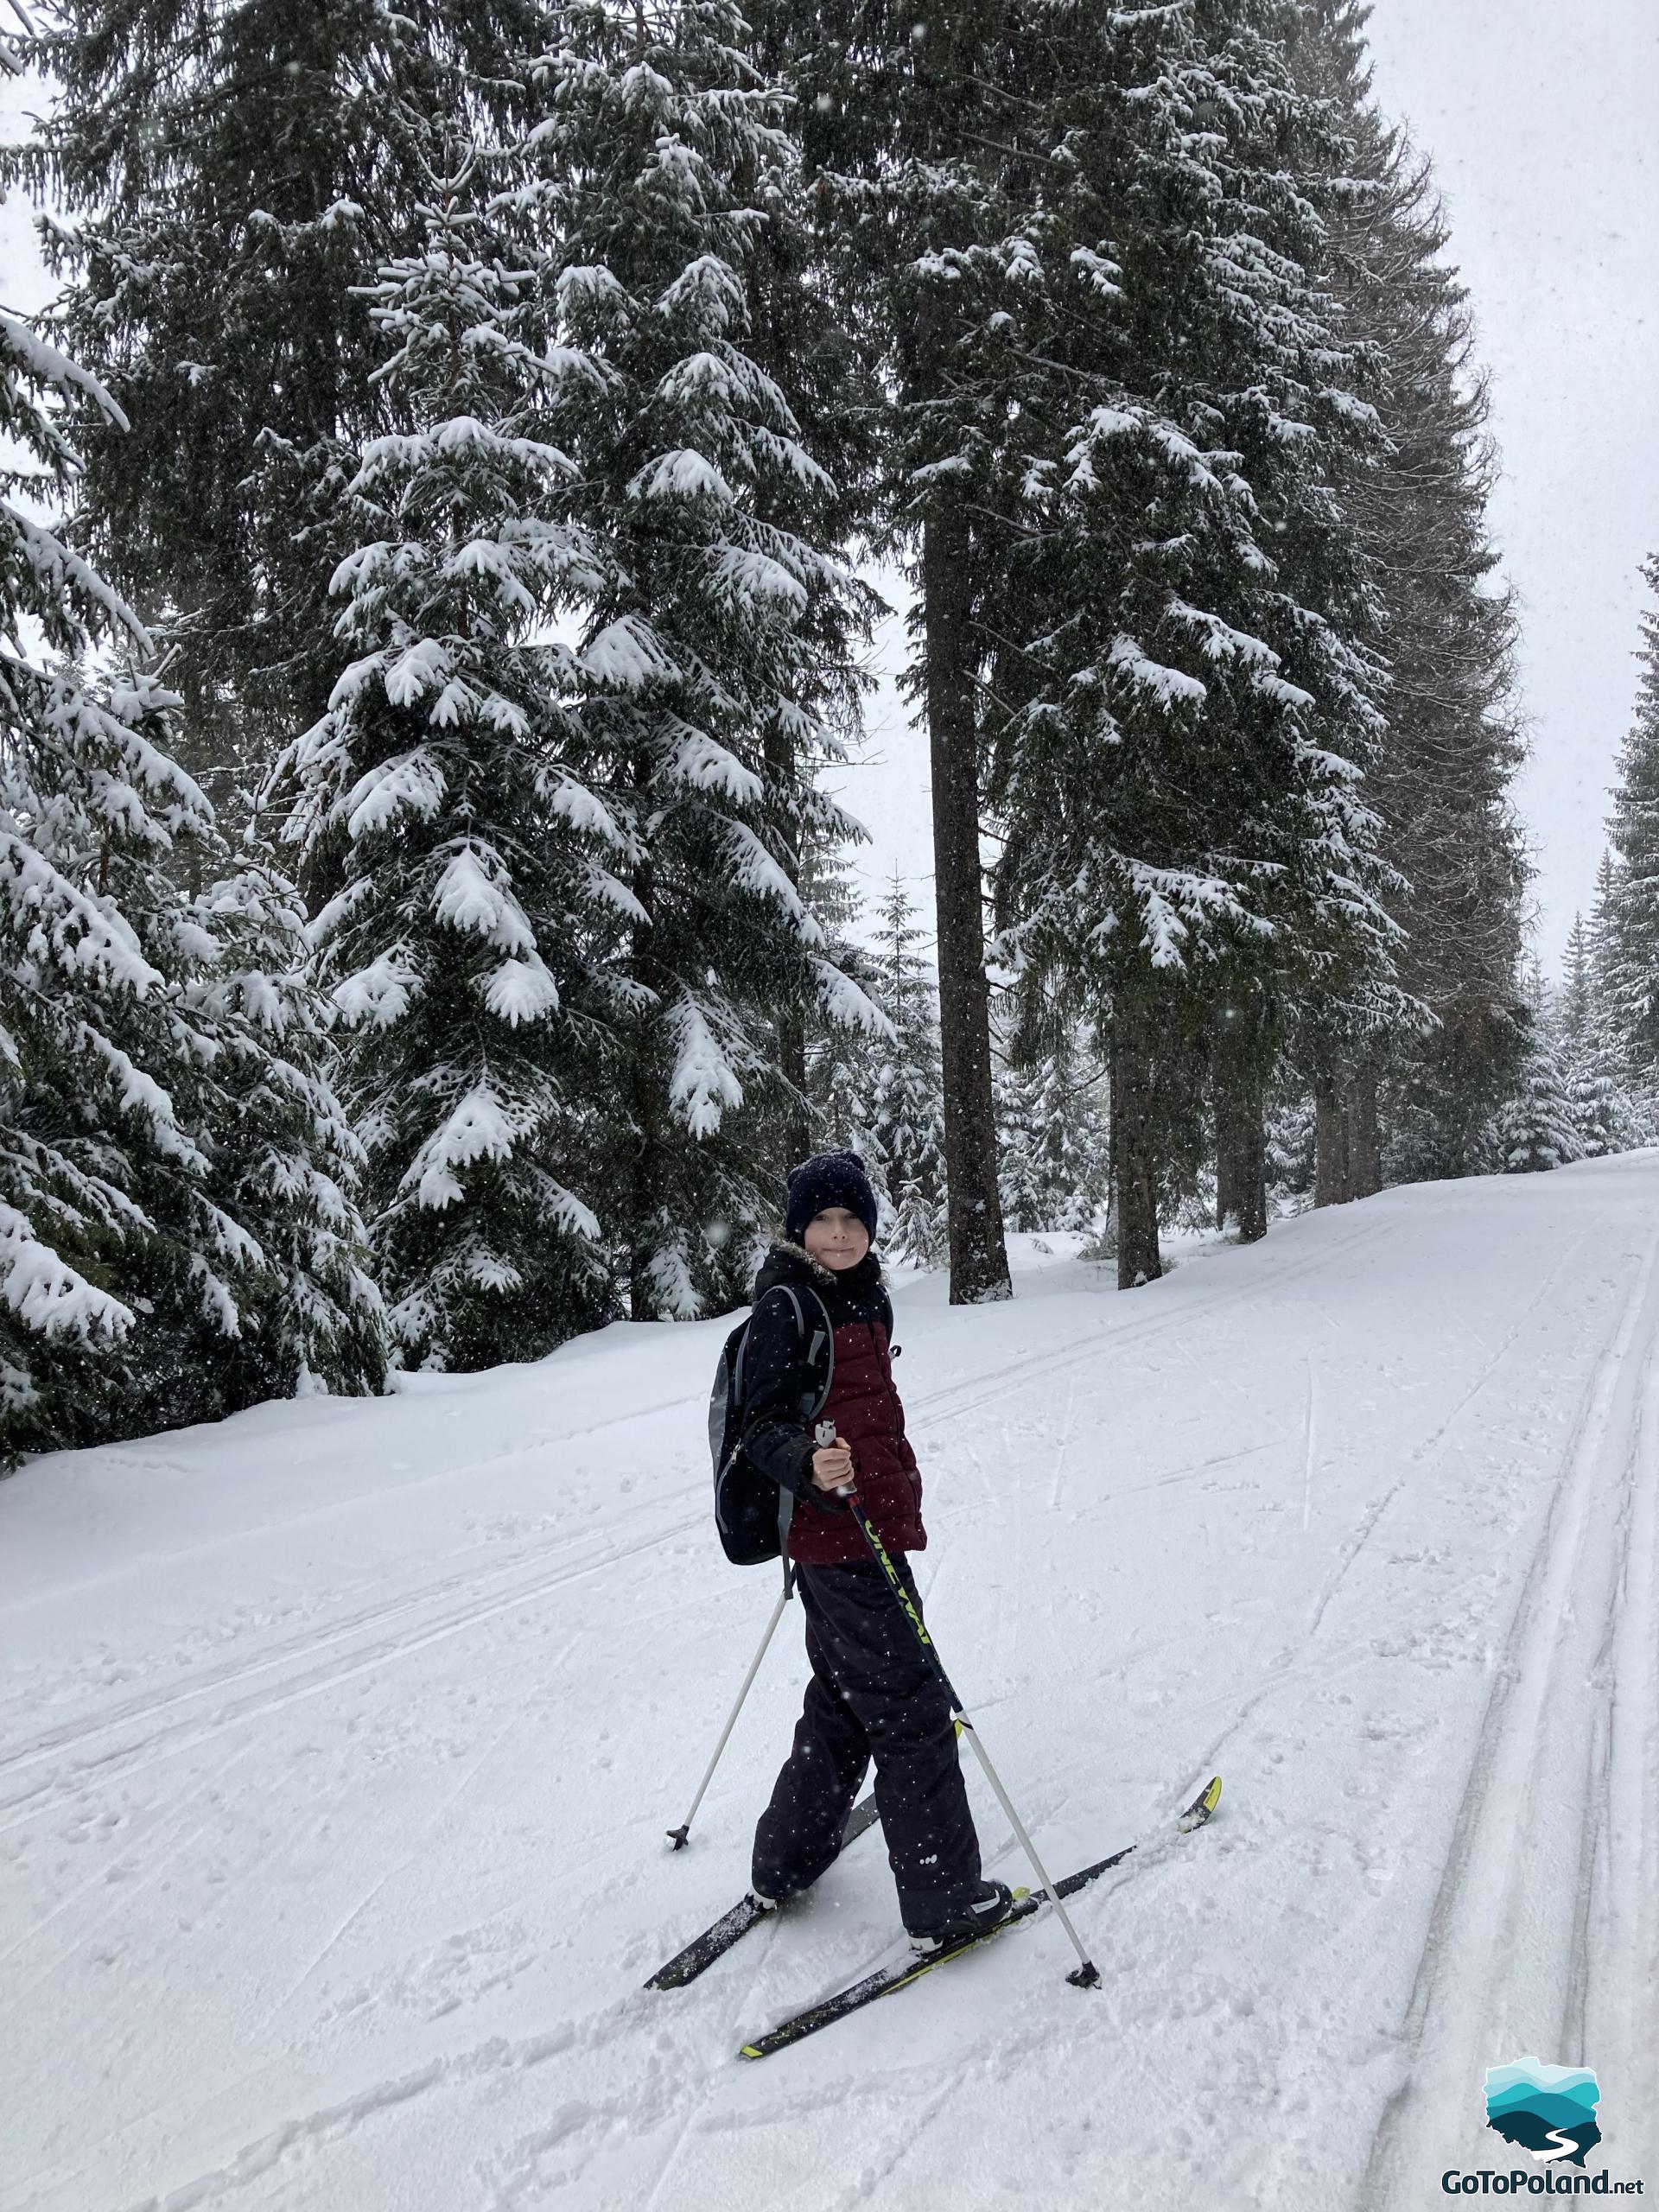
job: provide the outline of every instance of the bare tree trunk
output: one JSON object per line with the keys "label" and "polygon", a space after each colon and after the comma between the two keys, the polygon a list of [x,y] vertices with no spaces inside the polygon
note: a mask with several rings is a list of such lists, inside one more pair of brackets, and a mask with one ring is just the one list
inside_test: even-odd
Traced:
{"label": "bare tree trunk", "polygon": [[1109,1068],[1112,1166],[1116,1232],[1118,1288],[1126,1289],[1158,1279],[1163,1272],[1159,1245],[1157,1166],[1151,1059],[1143,1020],[1121,1001],[1114,1009]]}
{"label": "bare tree trunk", "polygon": [[1266,1235],[1268,1226],[1266,1146],[1262,1099],[1259,1090],[1229,1090],[1217,1099],[1217,1227],[1235,1223],[1240,1243],[1257,1242]]}
{"label": "bare tree trunk", "polygon": [[804,1096],[806,1063],[804,1022],[792,1010],[779,1020],[779,1046],[781,1071],[793,1095],[784,1135],[790,1168],[809,1158],[813,1147]]}
{"label": "bare tree trunk", "polygon": [[[632,1151],[627,1164],[629,1206],[628,1318],[636,1322],[658,1319],[660,1292],[652,1266],[662,1222],[664,1188],[664,1105],[655,1064],[657,1008],[661,1005],[661,979],[654,941],[655,868],[648,853],[637,861],[630,886],[642,918],[633,925],[630,973],[641,995],[632,1013],[626,1080],[632,1133]],[[632,763],[634,791],[642,795],[648,790],[649,766],[642,758]]]}
{"label": "bare tree trunk", "polygon": [[1316,1156],[1313,1199],[1316,1208],[1346,1203],[1353,1195],[1351,1177],[1348,1118],[1338,1085],[1332,1077],[1321,1074],[1314,1078]]}
{"label": "bare tree trunk", "polygon": [[1235,1027],[1224,1032],[1214,1050],[1212,1063],[1217,1142],[1217,1211],[1218,1230],[1236,1223],[1240,1243],[1256,1242],[1267,1233],[1267,1165],[1265,1125],[1266,1078],[1260,1064],[1263,1040],[1260,1008],[1243,1010]]}
{"label": "bare tree trunk", "polygon": [[926,674],[925,697],[931,768],[944,1135],[951,1304],[1002,1300],[1011,1296],[998,1182],[984,940],[983,888],[979,842],[979,780],[967,524],[952,515],[929,518],[924,528],[922,573]]}
{"label": "bare tree trunk", "polygon": [[1218,1093],[1217,1103],[1217,1175],[1216,1228],[1223,1232],[1239,1217],[1238,1157],[1230,1141],[1225,1104]]}
{"label": "bare tree trunk", "polygon": [[1349,1179],[1351,1196],[1362,1198],[1377,1193],[1382,1189],[1381,1140],[1378,1098],[1378,1078],[1376,1063],[1369,1058],[1362,1063],[1355,1079],[1349,1107]]}

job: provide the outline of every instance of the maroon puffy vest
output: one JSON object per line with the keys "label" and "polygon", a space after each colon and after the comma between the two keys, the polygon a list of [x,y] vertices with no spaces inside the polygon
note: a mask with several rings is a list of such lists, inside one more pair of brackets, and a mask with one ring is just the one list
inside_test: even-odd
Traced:
{"label": "maroon puffy vest", "polygon": [[[845,1323],[834,1331],[834,1369],[831,1388],[821,1418],[835,1421],[837,1433],[852,1447],[858,1493],[868,1517],[889,1551],[917,1552],[927,1545],[920,1510],[922,1487],[915,1457],[905,1434],[903,1409],[894,1387],[887,1332],[880,1321]],[[796,1503],[790,1525],[788,1550],[791,1559],[812,1566],[843,1565],[869,1559],[868,1548],[856,1522],[842,1505],[819,1504],[816,1496]]]}

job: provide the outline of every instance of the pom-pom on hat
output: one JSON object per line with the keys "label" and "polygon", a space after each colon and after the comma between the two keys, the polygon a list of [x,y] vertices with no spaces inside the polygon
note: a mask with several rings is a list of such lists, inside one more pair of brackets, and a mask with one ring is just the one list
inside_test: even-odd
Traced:
{"label": "pom-pom on hat", "polygon": [[855,1214],[874,1242],[877,1225],[877,1202],[860,1154],[844,1150],[819,1154],[798,1166],[789,1174],[785,1228],[787,1239],[798,1244],[808,1224],[818,1213],[832,1207],[843,1207]]}

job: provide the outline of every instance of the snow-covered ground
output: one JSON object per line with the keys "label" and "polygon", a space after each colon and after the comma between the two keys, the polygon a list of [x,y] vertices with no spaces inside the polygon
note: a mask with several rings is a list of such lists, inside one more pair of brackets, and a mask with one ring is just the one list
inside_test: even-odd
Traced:
{"label": "snow-covered ground", "polygon": [[[1054,1922],[1028,1926],[791,2052],[745,2064],[738,2043],[893,1951],[897,1916],[878,1834],[854,1845],[817,1894],[677,1995],[643,1992],[646,1974],[742,1891],[751,1824],[784,1750],[804,1675],[798,1619],[786,1621],[684,1853],[667,1848],[774,1599],[772,1572],[727,1567],[708,1516],[702,1402],[722,1325],[614,1328],[537,1364],[416,1384],[391,1402],[307,1401],[130,1446],[38,1462],[0,1486],[6,1662],[0,1719],[0,2203],[40,2212],[327,2208],[329,2212],[982,2208],[1427,2206],[1445,2170],[1516,2163],[1481,2122],[1484,2069],[1527,2054],[1598,2069],[1605,2166],[1659,2189],[1659,1153],[1531,1177],[1411,1189],[1277,1225],[1264,1247],[1198,1250],[1161,1285],[1122,1298],[1070,1253],[1024,1247],[1013,1307],[950,1312],[935,1279],[900,1287],[901,1380],[929,1490],[922,1581],[941,1649],[1055,1872],[1143,1835],[1148,1843],[1074,1906],[1105,1986],[1081,1993]],[[1212,1827],[1176,1841],[1168,1816],[1218,1767],[1227,1791]],[[1022,1878],[1007,1827],[969,1766],[989,1866]]]}

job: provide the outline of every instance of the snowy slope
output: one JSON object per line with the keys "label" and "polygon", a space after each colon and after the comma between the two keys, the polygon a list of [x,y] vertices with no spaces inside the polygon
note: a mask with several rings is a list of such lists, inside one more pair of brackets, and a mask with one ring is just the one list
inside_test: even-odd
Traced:
{"label": "snowy slope", "polygon": [[[165,2208],[820,2212],[1110,2203],[1392,2208],[1439,2202],[1441,2170],[1512,2162],[1481,2124],[1484,2069],[1527,2054],[1599,2070],[1606,2164],[1659,2187],[1659,1662],[1653,1609],[1659,1555],[1659,1153],[1540,1176],[1411,1189],[1276,1226],[1265,1247],[1200,1250],[1163,1284],[1121,1298],[1075,1258],[1025,1249],[1013,1308],[950,1312],[934,1279],[900,1288],[901,1380],[929,1487],[923,1582],[941,1649],[1055,1871],[1146,1834],[1156,1839],[1076,1905],[1105,1987],[1070,1989],[1062,1932],[1039,1922],[789,2054],[743,2065],[737,2043],[890,1952],[897,1919],[878,1836],[856,1844],[810,1902],[678,1995],[643,1993],[645,1974],[742,1890],[751,1822],[783,1751],[804,1672],[796,1619],[781,1634],[684,1853],[666,1849],[774,1598],[771,1572],[727,1568],[709,1526],[701,1407],[721,1325],[615,1328],[538,1364],[416,1384],[394,1401],[272,1406],[219,1426],[36,1464],[0,1486],[6,1667],[0,1716],[1,2205],[41,2212]],[[1228,1791],[1211,1828],[1174,1842],[1161,1824],[1216,1766]],[[989,1866],[1021,1878],[1007,1827],[969,1770]]]}

